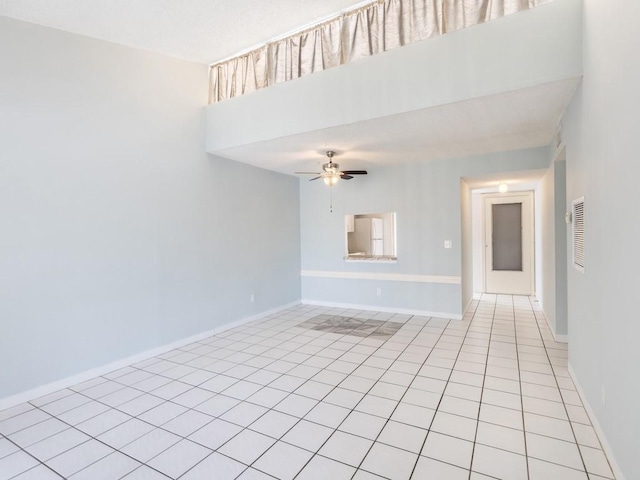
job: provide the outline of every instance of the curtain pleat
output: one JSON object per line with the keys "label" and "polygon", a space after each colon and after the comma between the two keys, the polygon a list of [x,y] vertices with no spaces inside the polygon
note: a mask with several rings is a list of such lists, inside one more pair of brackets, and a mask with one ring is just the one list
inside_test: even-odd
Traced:
{"label": "curtain pleat", "polygon": [[211,66],[210,73],[209,103],[214,103],[241,95],[272,85],[297,78],[449,32],[479,24],[538,6],[552,0],[377,0],[371,4],[351,11],[308,29],[275,41],[242,55]]}

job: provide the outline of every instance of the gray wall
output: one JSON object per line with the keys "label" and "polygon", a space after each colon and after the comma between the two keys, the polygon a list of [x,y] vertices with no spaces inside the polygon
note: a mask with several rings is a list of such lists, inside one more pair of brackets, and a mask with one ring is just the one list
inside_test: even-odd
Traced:
{"label": "gray wall", "polygon": [[[51,382],[300,298],[299,197],[297,179],[216,158],[204,153],[205,137],[204,112],[207,90],[207,68],[202,66],[0,17],[0,332],[0,398]],[[254,305],[249,300],[252,292],[257,296]]]}
{"label": "gray wall", "polygon": [[[638,178],[640,174],[638,131],[640,120],[640,97],[638,90],[640,63],[637,46],[640,42],[638,23],[640,16],[640,2],[584,0],[584,80],[563,121],[564,140],[566,145],[567,187],[567,201],[583,196],[585,201],[585,272],[581,273],[570,266],[568,270],[568,301],[570,344],[569,361],[627,479],[640,478],[640,442],[637,435],[640,430],[640,376],[638,372],[640,361],[638,307],[638,288],[640,219]],[[605,404],[601,398],[602,387],[606,390]]]}
{"label": "gray wall", "polygon": [[[369,175],[346,182],[339,182],[332,192],[321,182],[301,180],[300,198],[301,212],[302,269],[306,271],[322,271],[349,273],[461,276],[463,272],[462,261],[461,198],[460,179],[464,177],[477,177],[494,173],[545,168],[548,164],[548,148],[543,148],[497,153],[460,159],[395,165],[391,167],[369,168]],[[461,284],[448,284],[308,277],[302,276],[302,299],[309,300],[453,314],[461,315],[462,293]],[[397,246],[398,264],[362,263],[347,263],[343,260],[344,250],[344,214],[396,212]],[[453,240],[453,249],[444,249],[444,240]],[[330,213],[330,193],[333,193],[333,213]],[[376,296],[376,288],[382,288],[382,296]]]}

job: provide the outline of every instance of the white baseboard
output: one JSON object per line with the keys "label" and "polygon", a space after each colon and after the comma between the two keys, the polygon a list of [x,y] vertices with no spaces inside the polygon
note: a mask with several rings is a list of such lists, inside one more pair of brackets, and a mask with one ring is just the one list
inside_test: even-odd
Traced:
{"label": "white baseboard", "polygon": [[474,300],[474,299],[473,295],[463,310],[462,314],[462,318],[468,312],[470,307],[472,304]]}
{"label": "white baseboard", "polygon": [[539,310],[536,310],[541,313],[544,318],[547,325],[554,339],[557,343],[569,343],[569,338],[568,334],[557,334],[552,326],[549,321],[549,320],[544,311],[540,299],[534,296],[535,300],[540,306]]}
{"label": "white baseboard", "polygon": [[300,300],[284,305],[225,324],[210,330],[161,346],[107,364],[33,389],[0,399],[0,411],[41,397],[122,368],[162,354],[175,349],[204,339],[227,330],[243,325],[266,316],[298,305]]}
{"label": "white baseboard", "polygon": [[304,299],[300,301],[302,304],[336,308],[343,308],[359,310],[383,312],[425,316],[447,319],[458,320],[462,320],[462,315],[458,314],[443,312],[436,312],[388,307],[344,303],[330,302]]}
{"label": "white baseboard", "polygon": [[615,459],[614,453],[599,422],[584,393],[579,383],[575,372],[569,363],[568,368],[569,374],[571,377],[584,407],[595,430],[601,443],[610,465],[616,480],[625,480],[625,477],[619,465]]}

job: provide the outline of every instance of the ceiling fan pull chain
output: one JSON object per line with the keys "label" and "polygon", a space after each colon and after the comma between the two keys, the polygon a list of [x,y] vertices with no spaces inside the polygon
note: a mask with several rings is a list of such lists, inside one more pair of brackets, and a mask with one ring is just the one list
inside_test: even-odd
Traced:
{"label": "ceiling fan pull chain", "polygon": [[333,209],[332,196],[333,189],[328,190],[330,191],[330,213],[333,213]]}

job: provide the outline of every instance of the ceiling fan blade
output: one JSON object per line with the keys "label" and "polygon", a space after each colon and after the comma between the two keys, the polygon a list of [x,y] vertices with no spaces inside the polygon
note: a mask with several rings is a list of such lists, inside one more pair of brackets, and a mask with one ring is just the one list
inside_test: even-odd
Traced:
{"label": "ceiling fan blade", "polygon": [[348,175],[367,175],[367,171],[365,170],[345,170],[341,173]]}
{"label": "ceiling fan blade", "polygon": [[350,175],[345,175],[344,173],[341,177],[341,179],[347,180],[351,180],[350,179],[354,178],[354,177]]}
{"label": "ceiling fan blade", "polygon": [[316,179],[322,178],[322,176],[318,176],[309,180],[309,181],[318,180]]}
{"label": "ceiling fan blade", "polygon": [[321,175],[321,172],[294,172],[294,174],[304,174],[317,175]]}

